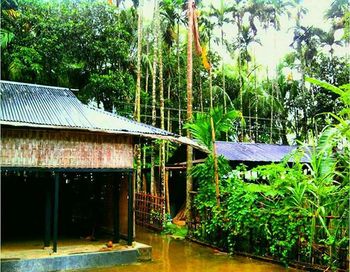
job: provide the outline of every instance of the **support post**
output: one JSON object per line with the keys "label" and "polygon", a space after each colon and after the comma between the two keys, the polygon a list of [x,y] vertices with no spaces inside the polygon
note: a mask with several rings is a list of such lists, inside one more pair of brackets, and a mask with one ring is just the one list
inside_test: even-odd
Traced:
{"label": "support post", "polygon": [[[119,214],[119,196],[120,192],[119,187],[120,182],[117,178],[115,181],[114,179],[113,187],[114,191],[113,192],[113,204],[114,202],[113,209],[114,209],[113,216],[114,214],[113,221],[113,242],[115,243],[119,243],[120,238],[119,227],[120,223]],[[120,177],[119,175],[115,175],[115,177]]]}
{"label": "support post", "polygon": [[50,246],[51,236],[51,224],[52,206],[52,191],[51,193],[52,185],[51,187],[52,183],[50,182],[46,182],[45,204],[45,224],[44,243],[44,247],[48,247]]}
{"label": "support post", "polygon": [[57,247],[58,229],[58,218],[59,192],[59,182],[60,180],[59,173],[55,173],[54,176],[54,207],[53,211],[54,215],[53,220],[53,252],[57,252]]}
{"label": "support post", "polygon": [[165,190],[166,194],[165,192],[166,202],[166,210],[169,216],[170,214],[170,207],[169,190],[169,170],[167,170],[165,176]]}
{"label": "support post", "polygon": [[133,187],[133,181],[132,177],[133,175],[133,171],[130,171],[128,175],[128,222],[127,239],[127,243],[129,246],[132,245],[133,237],[134,222],[133,203],[133,196],[134,192]]}

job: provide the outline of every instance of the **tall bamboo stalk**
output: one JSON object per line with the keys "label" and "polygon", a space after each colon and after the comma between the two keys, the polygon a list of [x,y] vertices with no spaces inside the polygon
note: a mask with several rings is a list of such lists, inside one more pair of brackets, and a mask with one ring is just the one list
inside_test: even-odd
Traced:
{"label": "tall bamboo stalk", "polygon": [[[158,47],[159,69],[159,85],[160,95],[159,93],[160,99],[160,113],[161,125],[161,129],[165,130],[165,122],[164,101],[164,92],[163,71],[163,58],[162,51],[163,53],[162,42],[162,38],[158,38]],[[166,197],[165,176],[166,176],[165,169],[165,141],[161,139],[160,148],[160,169],[161,173],[160,177],[161,183],[161,193],[164,197],[165,198]],[[158,8],[158,13],[156,16],[158,32],[160,32],[160,21],[159,10]],[[163,214],[165,220],[165,204],[164,202],[163,209]]]}
{"label": "tall bamboo stalk", "polygon": [[[242,76],[241,57],[241,30],[242,26],[241,17],[240,15],[237,16],[238,34],[239,39],[238,42],[238,46],[239,50],[238,59],[239,77],[239,87],[240,105],[240,110],[243,116],[243,85]],[[244,129],[242,124],[241,126],[241,141],[245,140],[244,139]]]}
{"label": "tall bamboo stalk", "polygon": [[138,8],[138,28],[137,35],[138,39],[137,48],[137,77],[136,92],[135,96],[134,115],[135,119],[139,122],[141,121],[140,114],[140,110],[141,82],[141,71],[142,51],[142,9],[141,2]]}
{"label": "tall bamboo stalk", "polygon": [[[146,68],[145,85],[145,93],[148,94],[149,86],[149,63],[147,62]],[[147,32],[146,41],[146,56],[149,56],[149,32]],[[145,104],[145,109],[144,107],[145,115],[146,115],[144,121],[146,123],[147,123],[147,119],[148,99],[146,99]]]}
{"label": "tall bamboo stalk", "polygon": [[[148,94],[149,84],[149,66],[147,62],[146,68],[145,87],[145,93]],[[142,162],[143,168],[146,168],[147,158],[147,154],[145,146],[144,145],[143,152],[143,160]],[[146,40],[146,56],[149,56],[149,36],[147,33]],[[144,110],[145,112],[145,117],[144,122],[147,123],[147,111],[148,105],[147,101],[148,101],[146,98]],[[146,178],[142,177],[143,187],[143,191],[146,192],[147,192],[147,183]]]}
{"label": "tall bamboo stalk", "polygon": [[255,134],[255,142],[258,142],[258,130],[259,126],[258,117],[258,104],[259,98],[257,90],[257,83],[256,68],[254,71],[254,83],[255,99],[255,123],[256,127]]}
{"label": "tall bamboo stalk", "polygon": [[200,107],[202,114],[204,111],[203,98],[203,94],[202,81],[200,73],[200,70],[198,74],[199,79],[199,83],[200,99]]}
{"label": "tall bamboo stalk", "polygon": [[[167,96],[167,99],[168,103],[169,103],[171,96],[170,97],[171,91],[171,75],[169,71],[168,78]],[[170,107],[167,111],[167,131],[171,132],[172,129],[171,128],[170,111]],[[165,159],[166,161],[168,160],[169,150],[169,141],[166,146],[166,155]]]}
{"label": "tall bamboo stalk", "polygon": [[[152,125],[156,127],[156,80],[157,76],[158,54],[158,29],[156,25],[153,30],[154,36],[154,55],[153,64],[152,85]],[[156,188],[155,175],[155,159],[154,148],[154,144],[152,141],[151,148],[151,194],[155,195],[157,192]],[[156,17],[158,13],[159,7],[159,5],[158,0],[155,0],[155,9],[154,18],[155,26],[157,23],[157,19]]]}
{"label": "tall bamboo stalk", "polygon": [[180,31],[179,33],[180,22],[178,18],[177,27],[177,37],[176,41],[177,45],[177,66],[178,80],[177,84],[178,102],[178,124],[179,134],[181,137],[182,133],[182,128],[181,121],[182,123],[181,112],[181,89],[180,91],[181,85],[181,76],[180,57],[179,39]]}
{"label": "tall bamboo stalk", "polygon": [[[194,6],[193,0],[188,0],[188,33],[187,56],[187,121],[189,124],[192,120],[192,88],[193,66],[192,59],[193,59],[192,55],[193,29],[193,4]],[[187,166],[186,189],[186,205],[187,221],[190,222],[192,221],[191,207],[192,205],[191,197],[192,185],[193,187],[191,174],[193,163],[192,159],[193,153],[192,146],[188,145],[187,148]],[[187,137],[192,137],[188,128],[187,133]]]}
{"label": "tall bamboo stalk", "polygon": [[217,205],[219,208],[220,204],[220,196],[219,183],[218,164],[217,154],[215,142],[216,141],[215,128],[215,127],[212,114],[213,112],[213,103],[212,84],[212,75],[211,68],[210,66],[209,73],[209,80],[210,100],[210,117],[211,127],[212,147],[212,154],[214,162],[214,174],[216,193],[216,197]]}
{"label": "tall bamboo stalk", "polygon": [[[221,66],[222,78],[222,82],[223,96],[224,110],[224,114],[228,113],[227,112],[226,97],[225,74],[224,67],[224,58],[222,53],[222,62]],[[221,26],[221,49],[223,53],[223,50],[224,44],[223,40],[223,36],[224,34],[223,30],[223,26]],[[228,140],[228,133],[225,133],[226,139],[227,142]],[[223,2],[220,3],[223,4]]]}
{"label": "tall bamboo stalk", "polygon": [[252,104],[251,106],[251,99],[249,99],[248,104],[248,110],[249,110],[248,114],[249,126],[249,138],[251,141],[252,137],[252,121],[251,108]]}
{"label": "tall bamboo stalk", "polygon": [[[141,69],[142,47],[142,0],[139,4],[138,11],[138,32],[137,61],[137,79],[135,99],[134,118],[139,122],[141,122],[141,114],[140,116],[141,108],[141,102],[140,104],[141,98]],[[141,146],[142,145],[139,144],[135,145],[136,165],[136,177],[137,191],[139,192],[141,189]]]}
{"label": "tall bamboo stalk", "polygon": [[[301,76],[300,85],[302,97],[304,98],[306,97],[305,80],[305,59],[303,55],[302,48],[302,42],[301,37],[298,37],[297,42],[297,52],[300,62],[300,70]],[[303,113],[303,121],[301,133],[304,131],[305,135],[306,138],[307,136],[307,103],[303,103],[302,111]],[[299,30],[301,27],[301,7],[299,4],[298,8],[296,20],[296,28]],[[301,136],[303,136],[302,135],[298,135]]]}
{"label": "tall bamboo stalk", "polygon": [[272,144],[273,140],[273,125],[274,109],[274,84],[272,81],[271,90],[271,107],[270,124],[270,144]]}

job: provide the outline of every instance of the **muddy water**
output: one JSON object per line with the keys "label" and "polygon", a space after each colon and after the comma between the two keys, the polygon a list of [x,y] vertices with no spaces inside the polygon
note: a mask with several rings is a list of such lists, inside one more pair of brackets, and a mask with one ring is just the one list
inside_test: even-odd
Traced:
{"label": "muddy water", "polygon": [[195,271],[208,272],[265,272],[295,271],[297,270],[287,269],[281,266],[238,256],[231,256],[215,253],[212,249],[184,240],[176,240],[170,237],[160,235],[141,229],[137,229],[137,241],[147,244],[152,246],[152,254],[153,260],[149,262],[138,263],[130,265],[84,270],[91,272],[115,272],[119,271],[138,272],[154,272],[163,271],[168,272],[172,271],[191,272]]}

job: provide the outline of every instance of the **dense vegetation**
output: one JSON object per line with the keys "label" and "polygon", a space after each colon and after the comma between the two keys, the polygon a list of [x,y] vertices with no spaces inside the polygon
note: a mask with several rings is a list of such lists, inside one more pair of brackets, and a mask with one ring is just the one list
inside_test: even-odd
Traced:
{"label": "dense vegetation", "polygon": [[[240,248],[254,254],[274,256],[287,263],[292,260],[308,261],[316,256],[320,263],[333,268],[341,266],[340,260],[348,243],[349,155],[349,87],[350,66],[347,57],[336,53],[348,44],[350,28],[349,2],[344,0],[334,0],[325,15],[332,28],[326,30],[302,24],[307,12],[299,0],[281,1],[277,0],[217,1],[211,6],[205,1],[197,3],[199,31],[203,55],[193,55],[193,108],[197,118],[185,125],[186,113],[187,37],[186,6],[182,0],[155,0],[154,14],[151,22],[144,21],[137,1],[128,9],[119,0],[115,6],[111,1],[14,0],[2,1],[1,58],[1,79],[80,89],[77,96],[85,102],[93,102],[99,107],[181,134],[188,128],[196,138],[212,152],[204,164],[198,165],[192,172],[198,181],[199,191],[195,201],[203,227],[190,235],[232,251]],[[291,165],[286,162],[246,170],[244,166],[232,171],[224,159],[215,155],[214,139],[254,142],[293,144],[302,142],[309,147],[310,165],[306,166],[298,162],[299,154],[295,154],[296,163]],[[258,63],[253,48],[253,44],[259,44],[262,30],[279,29],[281,20],[290,16],[294,23],[290,45],[293,50],[278,62],[275,75]],[[167,156],[163,142],[155,145],[147,145],[137,152],[138,167],[157,164],[158,147],[164,157],[159,160],[163,167],[172,147],[167,146]],[[236,31],[233,38],[226,33],[228,27]],[[323,82],[312,79],[307,82],[307,77],[317,78]],[[158,192],[151,186],[151,193]]]}
{"label": "dense vegetation", "polygon": [[[344,86],[345,91],[328,84],[310,78],[309,81],[322,85],[340,95],[340,99],[345,103],[345,107],[338,115],[334,115],[337,124],[326,127],[311,146],[305,146],[295,153],[287,157],[281,163],[261,166],[247,170],[244,164],[231,171],[227,161],[223,157],[219,158],[220,190],[221,203],[217,205],[215,183],[207,178],[214,175],[213,161],[211,155],[205,162],[194,167],[193,174],[197,179],[199,186],[194,202],[195,217],[200,218],[200,227],[192,232],[193,237],[233,252],[249,252],[255,255],[274,257],[286,263],[296,261],[321,265],[329,269],[346,268],[349,240],[349,185],[350,173],[349,169],[350,161],[350,124],[349,120],[350,106],[350,85]],[[310,161],[309,165],[300,163],[301,156],[307,156]],[[191,129],[197,125],[195,121]],[[292,157],[294,163],[289,162]]]}

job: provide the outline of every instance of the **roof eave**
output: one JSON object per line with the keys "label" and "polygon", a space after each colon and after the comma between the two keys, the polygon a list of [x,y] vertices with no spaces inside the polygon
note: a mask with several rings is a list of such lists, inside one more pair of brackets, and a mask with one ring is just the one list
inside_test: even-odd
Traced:
{"label": "roof eave", "polygon": [[77,130],[81,131],[96,132],[112,134],[121,135],[127,135],[136,136],[153,139],[158,139],[165,140],[181,144],[189,145],[204,152],[208,153],[209,152],[205,147],[200,145],[194,141],[185,137],[178,137],[174,134],[172,135],[152,134],[136,132],[128,131],[107,130],[99,129],[95,129],[76,127],[72,127],[47,125],[31,123],[20,122],[16,122],[0,120],[0,125],[5,125],[17,127],[37,128],[50,129]]}

